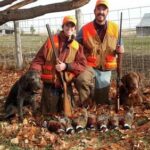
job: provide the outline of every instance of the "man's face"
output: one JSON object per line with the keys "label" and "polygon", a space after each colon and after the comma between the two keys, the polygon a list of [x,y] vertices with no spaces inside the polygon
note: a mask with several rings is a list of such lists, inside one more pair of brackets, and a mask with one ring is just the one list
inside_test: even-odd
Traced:
{"label": "man's face", "polygon": [[96,22],[100,24],[104,24],[106,20],[106,18],[108,14],[108,12],[109,12],[107,7],[104,5],[98,5],[95,9],[94,11]]}

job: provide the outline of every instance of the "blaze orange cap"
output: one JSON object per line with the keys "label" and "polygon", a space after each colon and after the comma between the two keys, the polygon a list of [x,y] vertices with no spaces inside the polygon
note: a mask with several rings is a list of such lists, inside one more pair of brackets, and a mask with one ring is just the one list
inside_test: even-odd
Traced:
{"label": "blaze orange cap", "polygon": [[108,0],[97,0],[95,8],[96,7],[98,7],[96,6],[103,4],[101,5],[105,5],[108,9],[109,8],[109,4]]}
{"label": "blaze orange cap", "polygon": [[75,26],[77,22],[77,21],[73,16],[65,16],[63,20],[63,25],[69,22],[72,22]]}

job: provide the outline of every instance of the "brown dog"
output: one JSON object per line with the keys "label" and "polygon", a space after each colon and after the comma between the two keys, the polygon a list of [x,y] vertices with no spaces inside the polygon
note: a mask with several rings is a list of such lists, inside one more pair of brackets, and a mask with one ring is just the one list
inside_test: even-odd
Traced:
{"label": "brown dog", "polygon": [[120,88],[120,103],[124,105],[128,105],[131,106],[136,105],[140,105],[143,101],[143,99],[141,89],[141,78],[139,74],[135,72],[129,72],[129,73],[123,76],[121,80],[122,82],[122,84]]}

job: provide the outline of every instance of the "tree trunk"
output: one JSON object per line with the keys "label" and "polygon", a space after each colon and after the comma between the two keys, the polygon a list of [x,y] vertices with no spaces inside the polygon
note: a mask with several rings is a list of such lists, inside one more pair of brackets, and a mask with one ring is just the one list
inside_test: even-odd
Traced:
{"label": "tree trunk", "polygon": [[18,0],[4,0],[0,2],[0,7],[2,7],[10,4]]}
{"label": "tree trunk", "polygon": [[77,32],[81,29],[82,25],[82,20],[83,22],[82,18],[83,20],[82,15],[81,9],[77,9],[75,12],[77,20]]}
{"label": "tree trunk", "polygon": [[0,25],[1,25],[9,21],[23,20],[28,19],[34,18],[48,13],[59,12],[63,11],[67,11],[79,8],[80,7],[81,7],[89,2],[91,0],[69,0],[71,1],[66,1],[59,3],[48,4],[44,6],[44,5],[31,8],[25,9],[21,9],[7,10],[7,9],[3,11],[0,11]]}
{"label": "tree trunk", "polygon": [[14,21],[14,25],[15,35],[15,39],[16,53],[16,63],[17,69],[22,69],[23,65],[23,59],[22,55],[21,42],[20,31],[19,22],[18,21]]}

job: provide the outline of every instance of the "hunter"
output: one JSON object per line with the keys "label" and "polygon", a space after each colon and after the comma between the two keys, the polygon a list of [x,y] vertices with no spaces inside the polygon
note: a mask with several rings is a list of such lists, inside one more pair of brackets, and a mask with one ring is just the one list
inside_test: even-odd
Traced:
{"label": "hunter", "polygon": [[[41,77],[43,81],[43,88],[41,102],[41,108],[42,114],[53,113],[59,112],[62,111],[62,105],[63,105],[61,96],[63,92],[61,82],[59,76],[58,77],[59,72],[65,72],[65,79],[67,82],[67,76],[71,77],[72,80],[77,77],[80,73],[84,71],[87,63],[86,59],[84,55],[82,46],[75,40],[75,38],[74,34],[76,30],[76,24],[77,22],[75,18],[71,16],[66,16],[63,18],[62,27],[62,31],[59,33],[53,36],[54,44],[57,50],[58,55],[58,59],[57,62],[53,52],[51,43],[49,37],[44,44],[40,49],[36,56],[33,60],[31,64],[30,69],[32,69],[37,70],[41,72]],[[69,86],[70,81],[67,86],[69,87]]]}
{"label": "hunter", "polygon": [[77,35],[77,41],[83,45],[84,49],[84,53],[87,59],[87,63],[89,67],[82,73],[78,76],[77,81],[77,87],[79,90],[80,88],[79,93],[82,103],[86,102],[86,100],[90,98],[95,100],[97,104],[105,103],[109,102],[108,99],[108,95],[111,77],[111,74],[112,70],[116,70],[120,69],[120,67],[119,63],[122,63],[117,61],[117,57],[119,53],[122,59],[122,53],[124,53],[124,48],[122,42],[118,45],[119,34],[119,30],[117,24],[112,21],[106,19],[109,12],[109,4],[108,0],[97,0],[96,3],[94,11],[95,16],[94,20],[84,25],[81,29]]}

